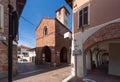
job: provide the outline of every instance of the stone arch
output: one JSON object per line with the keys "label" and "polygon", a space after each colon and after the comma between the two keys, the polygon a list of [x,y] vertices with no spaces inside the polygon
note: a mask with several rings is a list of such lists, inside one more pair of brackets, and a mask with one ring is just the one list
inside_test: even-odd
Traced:
{"label": "stone arch", "polygon": [[43,47],[42,54],[42,61],[45,62],[51,62],[51,51],[49,47],[48,46],[44,46],[46,47]]}
{"label": "stone arch", "polygon": [[120,22],[115,22],[117,23],[112,23],[102,28],[94,33],[85,41],[83,45],[84,47],[84,51],[88,50],[89,48],[97,43],[108,40],[116,39],[120,38]]}
{"label": "stone arch", "polygon": [[60,62],[65,63],[67,63],[67,48],[65,47],[63,47],[60,52]]}

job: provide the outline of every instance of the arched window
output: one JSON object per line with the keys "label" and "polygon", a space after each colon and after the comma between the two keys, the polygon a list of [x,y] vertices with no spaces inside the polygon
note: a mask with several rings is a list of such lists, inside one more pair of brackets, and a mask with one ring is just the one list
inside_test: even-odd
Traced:
{"label": "arched window", "polygon": [[44,35],[47,35],[48,34],[48,30],[46,26],[45,25],[44,31]]}

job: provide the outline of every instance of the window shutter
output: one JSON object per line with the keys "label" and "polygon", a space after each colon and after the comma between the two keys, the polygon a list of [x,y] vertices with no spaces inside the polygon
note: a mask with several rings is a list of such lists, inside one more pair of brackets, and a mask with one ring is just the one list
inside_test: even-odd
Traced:
{"label": "window shutter", "polygon": [[4,30],[4,12],[3,5],[0,4],[0,32],[3,32]]}

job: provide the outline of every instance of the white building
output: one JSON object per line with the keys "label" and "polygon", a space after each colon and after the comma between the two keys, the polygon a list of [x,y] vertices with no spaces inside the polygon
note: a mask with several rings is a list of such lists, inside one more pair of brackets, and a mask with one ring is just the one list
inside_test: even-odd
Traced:
{"label": "white building", "polygon": [[35,60],[35,56],[36,56],[35,52],[35,48],[31,48],[26,46],[20,45],[22,46],[18,46],[18,53],[17,58],[18,56],[18,62],[25,62],[23,61],[28,62],[34,62]]}
{"label": "white building", "polygon": [[37,48],[33,48],[28,50],[29,57],[31,62],[35,62],[36,53],[35,50]]}

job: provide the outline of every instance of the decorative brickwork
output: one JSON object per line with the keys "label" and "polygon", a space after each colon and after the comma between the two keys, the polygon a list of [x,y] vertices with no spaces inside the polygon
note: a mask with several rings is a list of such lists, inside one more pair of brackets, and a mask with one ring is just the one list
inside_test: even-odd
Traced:
{"label": "decorative brickwork", "polygon": [[92,46],[99,42],[106,41],[107,40],[116,39],[120,38],[120,23],[118,22],[110,24],[99,30],[93,34],[85,41],[84,46],[84,51],[85,51]]}

